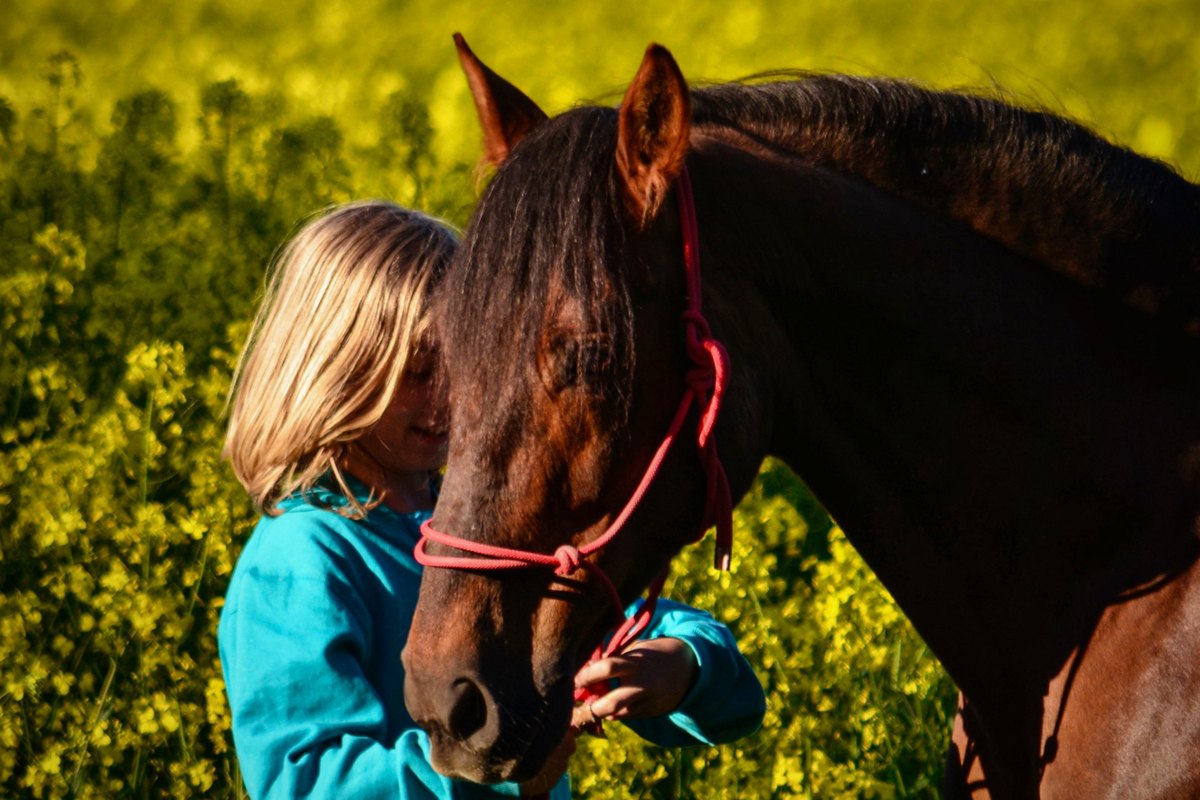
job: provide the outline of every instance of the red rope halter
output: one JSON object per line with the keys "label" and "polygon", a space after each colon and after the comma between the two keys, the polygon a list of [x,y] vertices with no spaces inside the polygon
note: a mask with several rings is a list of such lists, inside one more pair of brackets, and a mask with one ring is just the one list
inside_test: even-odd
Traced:
{"label": "red rope halter", "polygon": [[[611,600],[619,616],[625,616],[616,586],[598,565],[585,558],[609,544],[626,523],[653,482],[694,401],[699,407],[701,416],[697,440],[700,458],[707,480],[707,497],[700,533],[716,524],[715,567],[726,571],[730,568],[732,540],[732,504],[727,478],[717,453],[713,431],[729,374],[729,357],[724,347],[713,338],[701,310],[701,288],[696,217],[690,180],[685,166],[678,179],[678,197],[683,236],[688,307],[682,315],[687,353],[695,365],[685,375],[687,388],[669,429],[634,492],[612,524],[596,539],[577,548],[565,543],[551,555],[484,544],[434,530],[428,520],[421,525],[422,537],[414,551],[415,559],[424,566],[485,571],[548,566],[563,578],[581,568],[595,576]],[[636,639],[648,626],[667,575],[666,568],[651,585],[646,600],[635,614],[624,620],[605,644],[598,646],[591,661],[609,657]],[[427,540],[471,553],[476,557],[430,555],[426,551]],[[608,687],[596,686],[576,690],[576,701],[585,701],[604,694]]]}

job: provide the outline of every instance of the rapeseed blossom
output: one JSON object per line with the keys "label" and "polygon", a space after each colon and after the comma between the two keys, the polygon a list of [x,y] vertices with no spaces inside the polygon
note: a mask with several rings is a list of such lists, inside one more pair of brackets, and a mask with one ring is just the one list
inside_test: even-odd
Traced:
{"label": "rapeseed blossom", "polygon": [[[102,10],[76,0],[17,0],[4,7],[0,51],[0,272],[0,796],[39,798],[242,798],[215,638],[224,588],[255,515],[219,454],[228,382],[272,252],[304,216],[330,202],[385,196],[465,224],[477,193],[478,127],[440,13],[411,4],[322,3],[316,19],[259,1],[175,4],[168,19],[139,2]],[[1196,108],[1198,5],[1172,0],[1151,7],[1114,0],[935,5],[928,14],[899,14],[888,0],[796,5],[774,0],[644,4],[637,16],[601,3],[550,13],[542,0],[512,0],[504,10],[461,7],[461,24],[479,53],[553,112],[627,81],[651,38],[671,45],[688,77],[729,78],[781,66],[911,75],[942,86],[998,82],[1196,174],[1200,145]],[[891,599],[804,486],[781,465],[769,460],[735,516],[735,572],[713,573],[709,543],[690,548],[677,562],[666,594],[709,610],[734,630],[768,692],[763,730],[741,742],[712,749],[663,751],[610,724],[610,739],[584,741],[572,769],[577,796],[591,798],[935,798],[953,711],[954,687]],[[78,55],[60,48],[75,35]]]}

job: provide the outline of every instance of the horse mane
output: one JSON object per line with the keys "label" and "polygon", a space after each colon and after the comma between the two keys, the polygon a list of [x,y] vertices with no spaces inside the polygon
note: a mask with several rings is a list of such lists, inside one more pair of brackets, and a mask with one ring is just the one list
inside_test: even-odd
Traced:
{"label": "horse mane", "polygon": [[1200,189],[1166,165],[1109,142],[1078,123],[1042,109],[1024,108],[984,95],[933,91],[901,80],[822,74],[788,73],[789,80],[758,84],[734,83],[692,89],[693,125],[697,132],[718,135],[730,129],[770,147],[855,176],[923,210],[955,220],[1068,277],[1200,338]]}

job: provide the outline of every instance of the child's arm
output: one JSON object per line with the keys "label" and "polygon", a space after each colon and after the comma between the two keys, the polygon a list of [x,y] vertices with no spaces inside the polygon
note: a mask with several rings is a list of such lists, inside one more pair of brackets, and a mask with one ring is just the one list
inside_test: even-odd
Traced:
{"label": "child's arm", "polygon": [[710,744],[732,741],[756,731],[765,712],[765,696],[756,675],[738,649],[730,631],[706,613],[673,601],[660,600],[653,621],[644,638],[617,656],[583,667],[576,680],[578,686],[613,679],[618,685],[590,706],[595,716],[620,720],[645,739],[663,746]]}
{"label": "child's arm", "polygon": [[[332,552],[337,542],[313,542],[300,534],[266,558],[252,559],[231,586],[220,623],[219,640],[233,722],[233,732],[241,770],[251,797],[257,800],[292,798],[400,798],[404,800],[516,797],[520,788],[513,783],[485,786],[452,780],[435,772],[429,764],[429,738],[406,717],[389,719],[380,693],[396,686],[374,687],[363,672],[376,637],[384,633],[372,625],[366,603],[345,575],[346,553]],[[566,782],[562,780],[554,797],[567,797]],[[403,682],[403,672],[397,659],[394,681]]]}

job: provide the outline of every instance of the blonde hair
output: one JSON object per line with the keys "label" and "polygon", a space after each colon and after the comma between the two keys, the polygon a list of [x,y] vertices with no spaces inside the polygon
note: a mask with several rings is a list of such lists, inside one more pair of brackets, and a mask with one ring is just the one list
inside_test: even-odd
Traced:
{"label": "blonde hair", "polygon": [[339,206],[305,225],[274,260],[265,294],[236,369],[230,396],[230,421],[223,453],[261,513],[278,515],[278,501],[296,492],[308,493],[328,472],[347,501],[350,516],[363,516],[367,509],[348,488],[338,463],[347,446],[377,424],[401,381],[410,356],[425,342],[430,324],[424,298],[440,275],[457,245],[456,234],[443,222],[385,201],[362,201]]}

